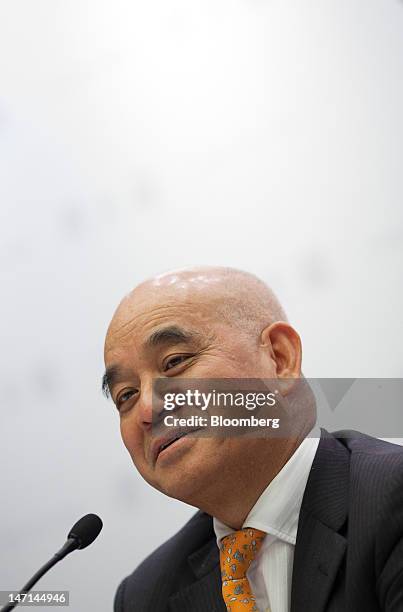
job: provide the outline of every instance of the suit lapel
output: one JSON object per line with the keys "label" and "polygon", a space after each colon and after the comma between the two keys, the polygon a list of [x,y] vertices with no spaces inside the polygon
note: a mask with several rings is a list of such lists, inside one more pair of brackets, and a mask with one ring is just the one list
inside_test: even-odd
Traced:
{"label": "suit lapel", "polygon": [[339,441],[322,429],[322,435],[310,474],[302,503],[294,557],[291,602],[291,612],[299,612],[304,609],[313,612],[324,612],[329,597],[346,550],[346,540],[340,532],[347,519],[349,464],[349,452]]}
{"label": "suit lapel", "polygon": [[308,516],[303,521],[295,552],[294,561],[291,606],[291,612],[299,612],[304,609],[313,612],[323,612],[345,552],[346,544],[345,538],[321,523],[312,516]]}
{"label": "suit lapel", "polygon": [[221,583],[221,575],[219,563],[219,553],[215,538],[208,541],[203,547],[189,556],[188,561],[197,579],[197,581],[186,587],[170,597],[169,602],[171,612],[212,612],[226,612],[226,607],[222,598]]}
{"label": "suit lapel", "polygon": [[221,579],[218,565],[214,570],[201,579],[190,586],[180,591],[169,599],[170,609],[173,612],[226,612],[226,607],[223,600],[221,590]]}

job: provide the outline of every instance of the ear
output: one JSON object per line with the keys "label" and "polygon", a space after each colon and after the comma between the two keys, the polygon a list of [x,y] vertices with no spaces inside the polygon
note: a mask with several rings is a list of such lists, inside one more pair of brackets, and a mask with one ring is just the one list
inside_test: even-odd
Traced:
{"label": "ear", "polygon": [[269,348],[271,357],[275,364],[277,377],[287,379],[299,378],[301,375],[302,349],[301,341],[297,332],[286,322],[279,321],[272,324],[264,329],[261,334],[261,346]]}

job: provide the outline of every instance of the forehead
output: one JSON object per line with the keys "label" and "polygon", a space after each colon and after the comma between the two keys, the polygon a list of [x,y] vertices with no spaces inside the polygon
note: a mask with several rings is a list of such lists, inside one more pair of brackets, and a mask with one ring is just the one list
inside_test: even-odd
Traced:
{"label": "forehead", "polygon": [[[152,342],[147,342],[156,330],[167,327],[187,330],[203,334],[209,328],[214,327],[215,322],[214,310],[209,302],[200,298],[196,300],[188,295],[174,296],[166,292],[150,291],[134,293],[126,297],[119,306],[112,320],[107,333],[105,343],[105,356],[111,352],[131,346],[139,349],[152,347]],[[181,340],[178,334],[177,341]]]}

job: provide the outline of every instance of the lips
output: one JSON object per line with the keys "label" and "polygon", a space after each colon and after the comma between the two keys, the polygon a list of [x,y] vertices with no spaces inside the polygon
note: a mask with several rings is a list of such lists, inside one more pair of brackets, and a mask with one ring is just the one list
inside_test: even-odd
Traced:
{"label": "lips", "polygon": [[196,428],[192,429],[178,429],[171,431],[167,434],[156,439],[152,445],[152,454],[153,462],[155,463],[160,453],[171,445],[179,439],[185,436],[190,433],[197,431],[200,428]]}

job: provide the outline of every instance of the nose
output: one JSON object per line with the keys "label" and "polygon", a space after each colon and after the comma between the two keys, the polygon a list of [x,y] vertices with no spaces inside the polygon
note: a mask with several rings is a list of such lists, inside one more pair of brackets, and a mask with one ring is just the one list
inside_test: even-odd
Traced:
{"label": "nose", "polygon": [[153,425],[159,425],[161,420],[164,407],[161,395],[158,389],[154,384],[152,380],[142,384],[141,389],[140,396],[137,401],[136,412],[138,423],[145,431],[149,431]]}
{"label": "nose", "polygon": [[140,395],[137,401],[136,411],[135,411],[137,419],[138,424],[145,430],[149,430],[152,424],[152,387],[151,383],[143,383],[141,387]]}

